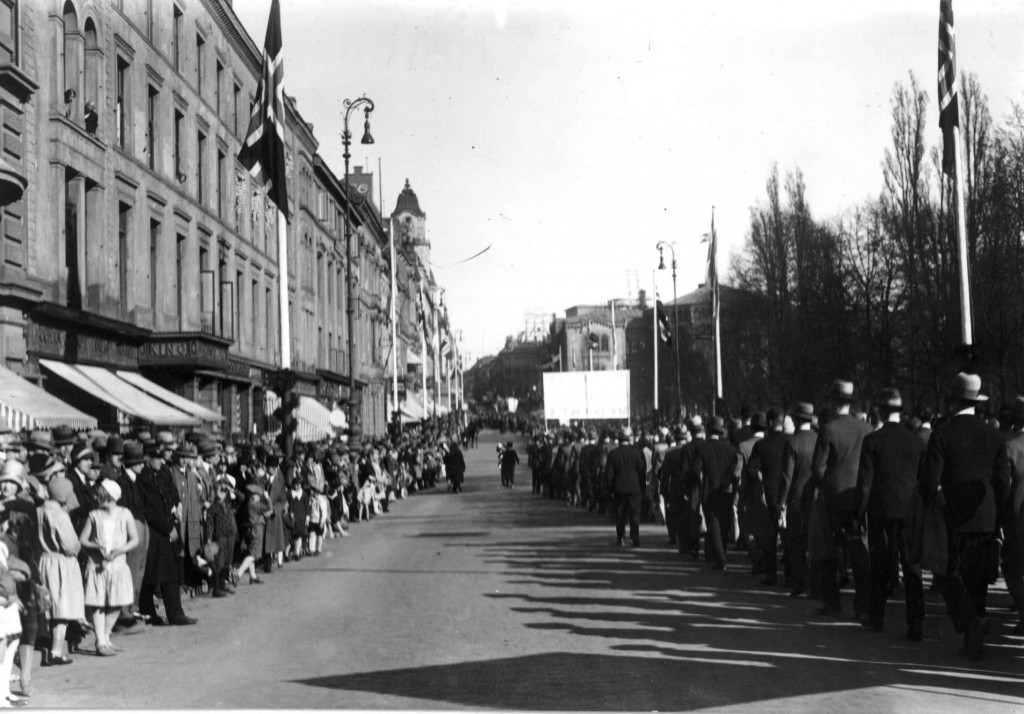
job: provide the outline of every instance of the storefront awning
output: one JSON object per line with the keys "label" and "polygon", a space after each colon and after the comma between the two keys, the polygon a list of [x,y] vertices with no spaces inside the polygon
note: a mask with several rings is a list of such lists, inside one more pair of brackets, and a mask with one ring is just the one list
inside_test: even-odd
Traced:
{"label": "storefront awning", "polygon": [[315,399],[308,396],[300,396],[299,406],[296,410],[297,424],[296,436],[306,442],[317,441],[332,436],[334,432],[330,420],[330,411]]}
{"label": "storefront awning", "polygon": [[113,373],[100,367],[76,365],[40,358],[40,365],[77,388],[129,415],[155,425],[172,426],[195,426],[201,423],[200,419],[173,408],[136,388]]}
{"label": "storefront awning", "polygon": [[96,419],[67,404],[5,367],[0,366],[0,413],[14,430],[41,428],[46,429],[61,425],[65,425],[77,430],[96,428],[98,423]]}
{"label": "storefront awning", "polygon": [[149,380],[137,373],[122,370],[118,370],[116,374],[120,378],[141,390],[181,411],[191,415],[207,423],[218,423],[224,420],[223,416],[183,397]]}

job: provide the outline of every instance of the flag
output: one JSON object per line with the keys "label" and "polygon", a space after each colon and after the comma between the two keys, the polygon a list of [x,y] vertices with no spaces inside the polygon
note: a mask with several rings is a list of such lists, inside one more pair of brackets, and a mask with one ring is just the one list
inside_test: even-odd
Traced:
{"label": "flag", "polygon": [[940,107],[939,124],[943,134],[943,172],[949,176],[953,176],[955,169],[955,152],[953,128],[959,126],[959,118],[955,50],[955,42],[952,0],[940,0],[940,14],[938,44],[938,94]]}
{"label": "flag", "polygon": [[712,321],[717,320],[720,306],[719,283],[717,272],[717,237],[714,225],[714,216],[712,215],[711,233],[709,239],[709,245],[706,266],[706,283],[711,290],[712,294]]}
{"label": "flag", "polygon": [[268,196],[284,216],[288,217],[284,140],[284,94],[283,65],[279,0],[272,0],[264,47],[262,74],[258,87],[245,140],[238,158],[257,182],[264,185]]}
{"label": "flag", "polygon": [[447,358],[450,356],[451,346],[451,339],[450,335],[446,330],[442,334],[440,348],[440,353],[442,358]]}
{"label": "flag", "polygon": [[658,328],[658,337],[661,342],[668,346],[672,345],[673,336],[671,331],[667,314],[661,301],[656,299],[657,322]]}
{"label": "flag", "polygon": [[426,316],[426,309],[424,296],[421,282],[419,285],[417,299],[417,314],[423,338],[424,343],[430,343],[428,324]]}

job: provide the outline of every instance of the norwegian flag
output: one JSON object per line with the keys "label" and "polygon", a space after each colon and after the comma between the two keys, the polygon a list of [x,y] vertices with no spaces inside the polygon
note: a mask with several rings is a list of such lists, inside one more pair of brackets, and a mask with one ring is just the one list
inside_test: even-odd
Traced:
{"label": "norwegian flag", "polygon": [[667,314],[661,301],[656,301],[657,320],[659,340],[667,346],[671,346],[673,338]]}
{"label": "norwegian flag", "polygon": [[238,158],[239,162],[246,167],[255,180],[265,186],[269,197],[287,219],[289,213],[286,182],[284,111],[284,81],[279,0],[272,0],[264,47],[262,74],[253,106],[247,134]]}

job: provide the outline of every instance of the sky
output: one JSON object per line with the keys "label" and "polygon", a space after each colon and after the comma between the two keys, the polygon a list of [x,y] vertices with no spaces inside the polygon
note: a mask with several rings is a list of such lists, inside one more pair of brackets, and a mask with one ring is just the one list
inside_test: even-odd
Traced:
{"label": "sky", "polygon": [[[929,144],[941,146],[936,93],[938,0],[875,0],[845,3],[786,0],[703,3],[528,0],[281,0],[286,89],[320,141],[319,152],[338,175],[342,175],[342,100],[367,94],[377,106],[371,118],[375,146],[354,146],[352,163],[382,175],[384,215],[390,214],[407,178],[424,210],[436,278],[445,287],[452,326],[462,330],[464,352],[474,358],[499,351],[507,336],[523,329],[525,314],[560,314],[571,305],[600,303],[656,286],[662,299],[673,295],[670,271],[656,272],[659,240],[675,244],[679,296],[703,283],[707,246],[701,242],[714,212],[721,272],[745,242],[752,206],[762,200],[771,164],[777,162],[781,176],[797,167],[803,171],[812,215],[826,220],[879,193],[891,122],[890,101],[894,86],[914,73],[928,97]],[[997,124],[1024,95],[1024,2],[1017,0],[954,1],[958,70],[977,74]],[[234,0],[234,10],[261,47],[271,0]]]}

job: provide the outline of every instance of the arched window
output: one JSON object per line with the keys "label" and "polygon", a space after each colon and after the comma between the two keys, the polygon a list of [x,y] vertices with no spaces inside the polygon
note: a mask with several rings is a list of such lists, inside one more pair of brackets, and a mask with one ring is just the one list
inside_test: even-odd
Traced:
{"label": "arched window", "polygon": [[79,26],[77,13],[71,0],[66,1],[63,10],[63,52],[61,72],[57,75],[63,78],[62,86],[58,88],[63,108],[63,112],[66,117],[79,121],[81,117],[82,72],[84,60],[84,39]]}

